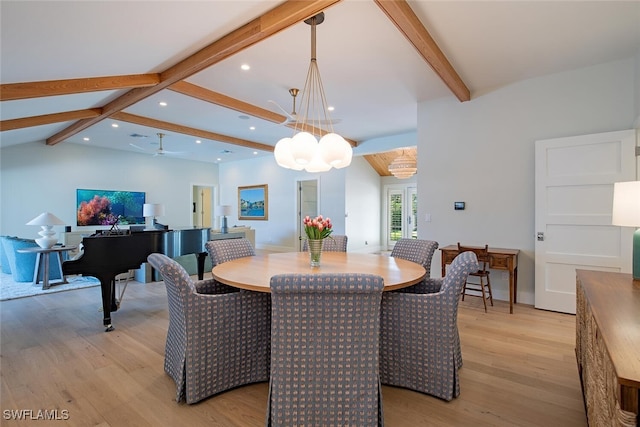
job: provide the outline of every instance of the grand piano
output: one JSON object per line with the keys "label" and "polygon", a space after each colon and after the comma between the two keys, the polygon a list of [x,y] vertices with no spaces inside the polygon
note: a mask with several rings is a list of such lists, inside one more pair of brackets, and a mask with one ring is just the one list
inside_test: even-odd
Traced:
{"label": "grand piano", "polygon": [[114,234],[108,232],[94,235],[83,238],[82,243],[84,249],[82,255],[73,260],[64,261],[62,265],[64,275],[79,274],[97,277],[101,284],[103,311],[103,322],[107,332],[113,330],[111,318],[111,312],[117,311],[118,307],[115,291],[115,277],[119,274],[138,268],[147,261],[147,257],[152,253],[162,253],[172,258],[184,255],[196,254],[198,263],[198,278],[202,280],[204,273],[204,266],[207,254],[205,244],[210,238],[210,228],[189,228],[170,230],[158,230],[154,229],[137,232],[131,232],[124,230]]}

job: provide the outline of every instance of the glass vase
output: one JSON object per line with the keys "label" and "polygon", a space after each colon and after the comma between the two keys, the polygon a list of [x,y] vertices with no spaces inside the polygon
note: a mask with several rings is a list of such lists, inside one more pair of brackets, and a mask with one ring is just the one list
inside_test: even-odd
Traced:
{"label": "glass vase", "polygon": [[310,263],[312,267],[319,267],[321,258],[322,251],[322,247],[323,239],[308,239],[308,246],[310,257]]}

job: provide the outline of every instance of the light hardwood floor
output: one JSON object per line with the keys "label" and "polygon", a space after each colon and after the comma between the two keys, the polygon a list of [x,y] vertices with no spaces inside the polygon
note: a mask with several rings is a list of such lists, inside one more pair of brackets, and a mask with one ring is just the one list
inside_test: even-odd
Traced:
{"label": "light hardwood floor", "polygon": [[[129,284],[121,309],[113,315],[115,331],[103,333],[99,287],[0,302],[1,353],[0,424],[4,426],[61,425],[72,426],[264,426],[268,383],[253,384],[220,394],[195,405],[176,404],[174,383],[163,371],[164,347],[168,318],[165,287],[162,283]],[[509,315],[508,303],[499,301],[485,314],[480,299],[468,298],[460,304],[459,319],[464,365],[460,371],[461,395],[451,403],[400,388],[383,387],[384,414],[386,426],[585,426],[586,422],[574,351],[575,341],[575,316],[536,310],[529,306],[517,304],[513,315]],[[30,418],[36,418],[39,410],[57,410],[60,417],[68,415],[68,421],[7,421],[11,410],[18,411]]]}

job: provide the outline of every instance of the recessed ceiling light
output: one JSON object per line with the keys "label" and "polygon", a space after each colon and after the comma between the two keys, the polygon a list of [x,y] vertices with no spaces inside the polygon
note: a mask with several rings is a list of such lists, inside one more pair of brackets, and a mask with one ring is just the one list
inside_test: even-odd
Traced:
{"label": "recessed ceiling light", "polygon": [[251,67],[247,64],[242,64],[241,67],[242,70],[246,71],[250,70]]}
{"label": "recessed ceiling light", "polygon": [[120,126],[116,123],[112,123],[111,126],[115,128],[119,127]]}
{"label": "recessed ceiling light", "polygon": [[198,144],[202,144],[200,143],[203,141],[199,140],[194,141]]}
{"label": "recessed ceiling light", "polygon": [[165,106],[169,105],[166,103],[168,102],[162,101],[158,103],[160,104],[159,105],[164,107]]}
{"label": "recessed ceiling light", "polygon": [[332,106],[330,106],[326,109],[328,109],[328,111],[333,111],[336,109]]}
{"label": "recessed ceiling light", "polygon": [[216,161],[218,161],[218,162],[222,160],[221,158],[217,158]]}
{"label": "recessed ceiling light", "polygon": [[251,130],[255,130],[255,126],[250,126],[249,130],[250,129]]}
{"label": "recessed ceiling light", "polygon": [[256,155],[259,153],[256,151],[254,151],[253,154]]}
{"label": "recessed ceiling light", "polygon": [[84,141],[88,141],[91,139],[87,137],[84,137],[83,139]]}

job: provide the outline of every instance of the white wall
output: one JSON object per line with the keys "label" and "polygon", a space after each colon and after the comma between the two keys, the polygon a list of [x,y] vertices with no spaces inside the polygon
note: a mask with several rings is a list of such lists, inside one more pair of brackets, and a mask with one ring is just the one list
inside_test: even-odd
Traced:
{"label": "white wall", "polygon": [[237,213],[237,189],[241,186],[268,184],[268,220],[239,220],[236,213],[227,219],[229,227],[236,225],[250,226],[256,230],[256,248],[277,251],[295,251],[298,246],[297,233],[297,193],[296,182],[300,180],[319,179],[319,211],[323,216],[332,218],[334,233],[345,234],[345,169],[333,170],[318,174],[312,174],[302,171],[293,171],[279,167],[272,156],[267,156],[249,160],[220,164],[220,203],[231,205]]}
{"label": "white wall", "polygon": [[380,230],[381,218],[381,178],[363,157],[354,157],[351,164],[346,170],[346,233],[348,237],[348,251],[369,253],[379,251],[381,247],[381,234]]}
{"label": "white wall", "polygon": [[[48,211],[56,215],[75,230],[92,229],[96,227],[76,227],[76,188],[139,191],[145,191],[147,203],[164,203],[166,216],[158,218],[159,222],[173,227],[188,226],[192,220],[192,184],[217,186],[218,182],[218,165],[208,163],[187,161],[168,157],[153,157],[148,155],[98,148],[93,148],[70,143],[63,143],[47,147],[42,141],[1,148],[0,153],[0,234],[18,235],[22,237],[37,237],[38,228],[24,224],[44,211]],[[53,227],[59,232],[65,230],[63,226]]]}
{"label": "white wall", "polygon": [[[534,304],[534,141],[541,139],[619,130],[632,128],[638,112],[635,100],[637,79],[636,57],[630,59],[524,81],[473,98],[468,102],[460,103],[452,97],[420,104],[418,110],[418,198],[419,238],[437,240],[441,247],[458,241],[468,244],[488,244],[493,247],[519,248],[518,302]],[[492,273],[492,286],[497,299],[508,300],[508,274]],[[466,211],[453,211],[453,201],[466,201]],[[437,250],[431,274],[439,274],[440,254]],[[427,213],[432,214],[432,223],[423,222]]]}

